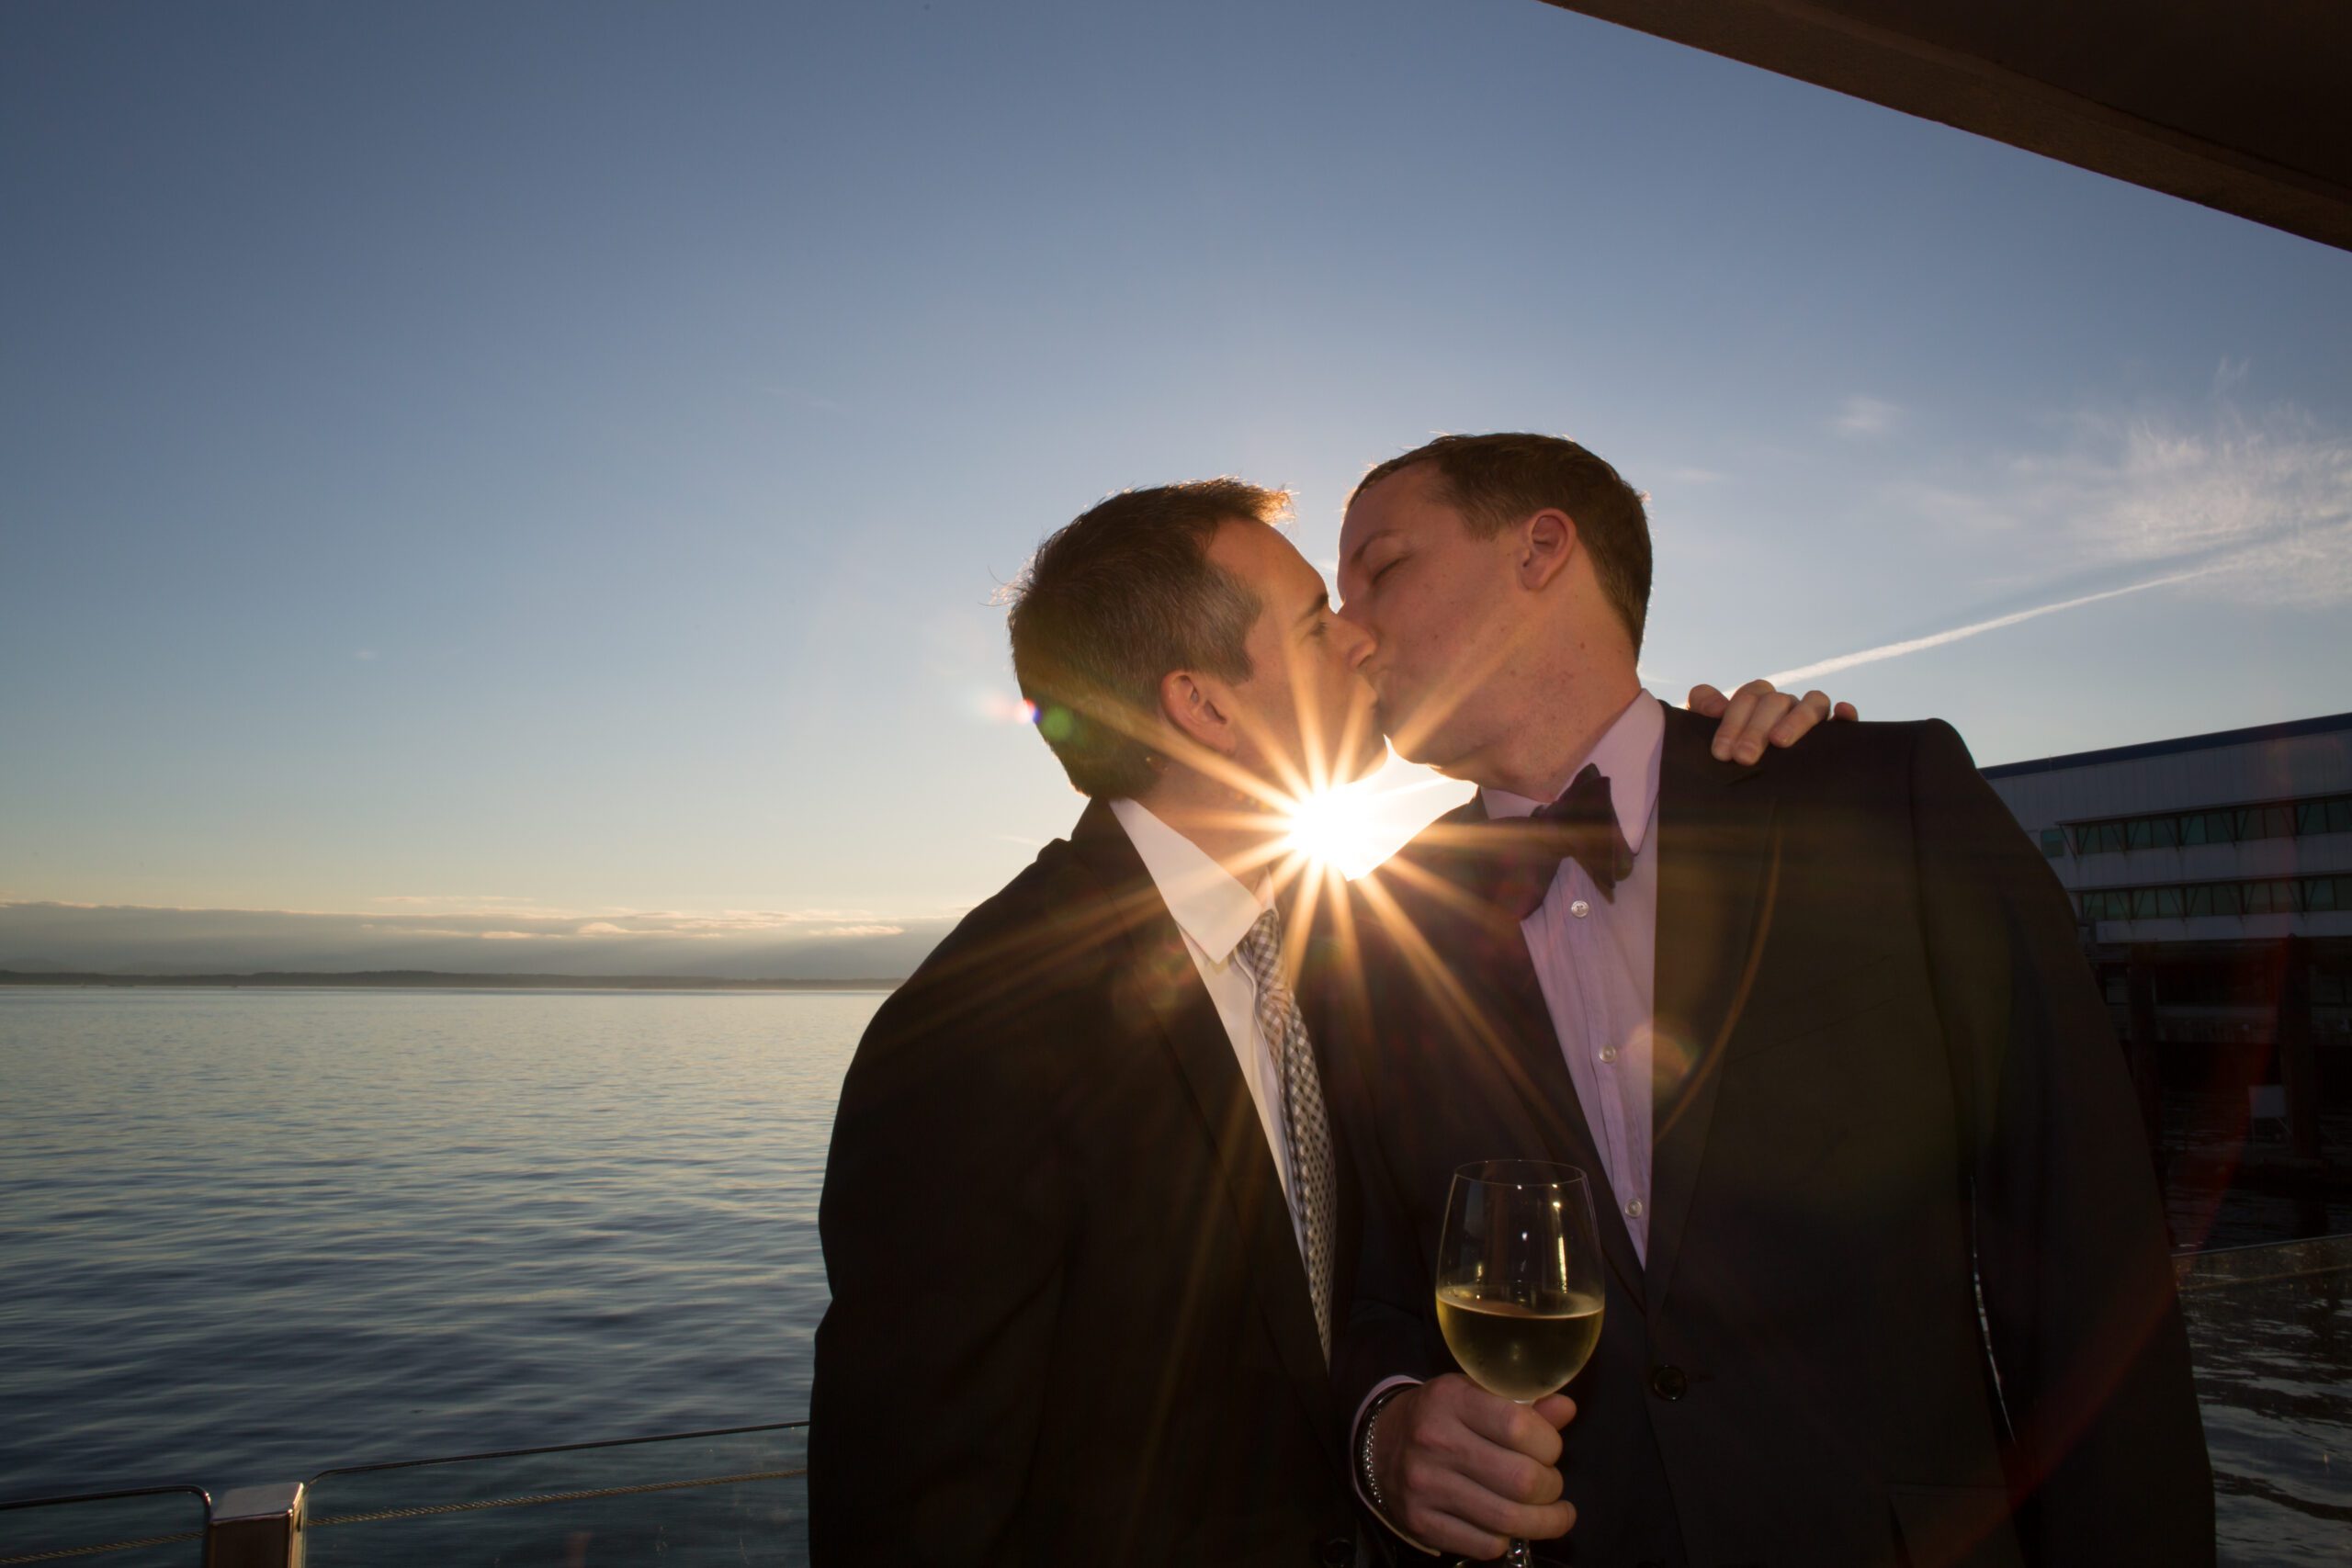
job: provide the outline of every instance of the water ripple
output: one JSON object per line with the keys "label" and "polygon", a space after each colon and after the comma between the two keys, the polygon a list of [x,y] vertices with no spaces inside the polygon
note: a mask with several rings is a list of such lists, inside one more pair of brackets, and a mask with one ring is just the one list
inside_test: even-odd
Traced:
{"label": "water ripple", "polygon": [[303,1477],[334,1464],[796,1418],[807,1411],[809,1339],[826,1298],[813,1226],[826,1138],[842,1074],[876,995],[74,990],[0,993],[0,1496],[183,1480],[212,1487]]}

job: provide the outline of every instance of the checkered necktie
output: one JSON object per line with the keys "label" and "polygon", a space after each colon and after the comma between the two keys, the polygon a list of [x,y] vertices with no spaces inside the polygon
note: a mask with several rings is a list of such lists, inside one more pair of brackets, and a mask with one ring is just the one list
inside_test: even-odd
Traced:
{"label": "checkered necktie", "polygon": [[1255,1015],[1280,1075],[1283,1090],[1283,1122],[1291,1157],[1313,1308],[1327,1360],[1330,1352],[1334,1174],[1330,1135],[1319,1074],[1304,1020],[1281,964],[1281,916],[1275,908],[1263,911],[1236,951],[1255,982]]}

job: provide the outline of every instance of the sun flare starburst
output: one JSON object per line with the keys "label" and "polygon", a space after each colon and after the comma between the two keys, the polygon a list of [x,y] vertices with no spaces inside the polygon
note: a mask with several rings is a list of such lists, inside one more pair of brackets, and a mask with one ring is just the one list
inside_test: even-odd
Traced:
{"label": "sun flare starburst", "polygon": [[1311,868],[1331,870],[1351,880],[1364,874],[1381,860],[1388,847],[1380,841],[1379,825],[1369,791],[1362,784],[1314,790],[1289,802],[1285,809],[1290,829],[1283,846],[1286,852],[1303,857]]}

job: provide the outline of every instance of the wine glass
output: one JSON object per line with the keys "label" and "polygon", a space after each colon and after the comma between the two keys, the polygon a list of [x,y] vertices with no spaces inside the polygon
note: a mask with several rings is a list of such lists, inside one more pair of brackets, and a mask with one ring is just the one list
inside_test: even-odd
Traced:
{"label": "wine glass", "polygon": [[[1605,1286],[1589,1188],[1584,1173],[1570,1165],[1498,1159],[1460,1167],[1453,1177],[1436,1264],[1435,1297],[1439,1326],[1457,1363],[1476,1383],[1493,1393],[1526,1405],[1558,1391],[1580,1371],[1597,1346],[1602,1325]],[[1528,1542],[1513,1539],[1506,1561],[1515,1568],[1529,1568]]]}

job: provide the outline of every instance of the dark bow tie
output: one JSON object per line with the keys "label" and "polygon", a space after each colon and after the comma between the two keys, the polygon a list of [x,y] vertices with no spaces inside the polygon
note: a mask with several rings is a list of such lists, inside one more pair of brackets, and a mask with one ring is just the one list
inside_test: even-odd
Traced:
{"label": "dark bow tie", "polygon": [[1495,819],[1477,831],[1481,891],[1515,919],[1523,920],[1541,905],[1563,859],[1573,858],[1581,865],[1604,897],[1613,903],[1615,886],[1632,874],[1634,853],[1622,830],[1613,806],[1609,780],[1595,765],[1588,764],[1561,795],[1526,818]]}

